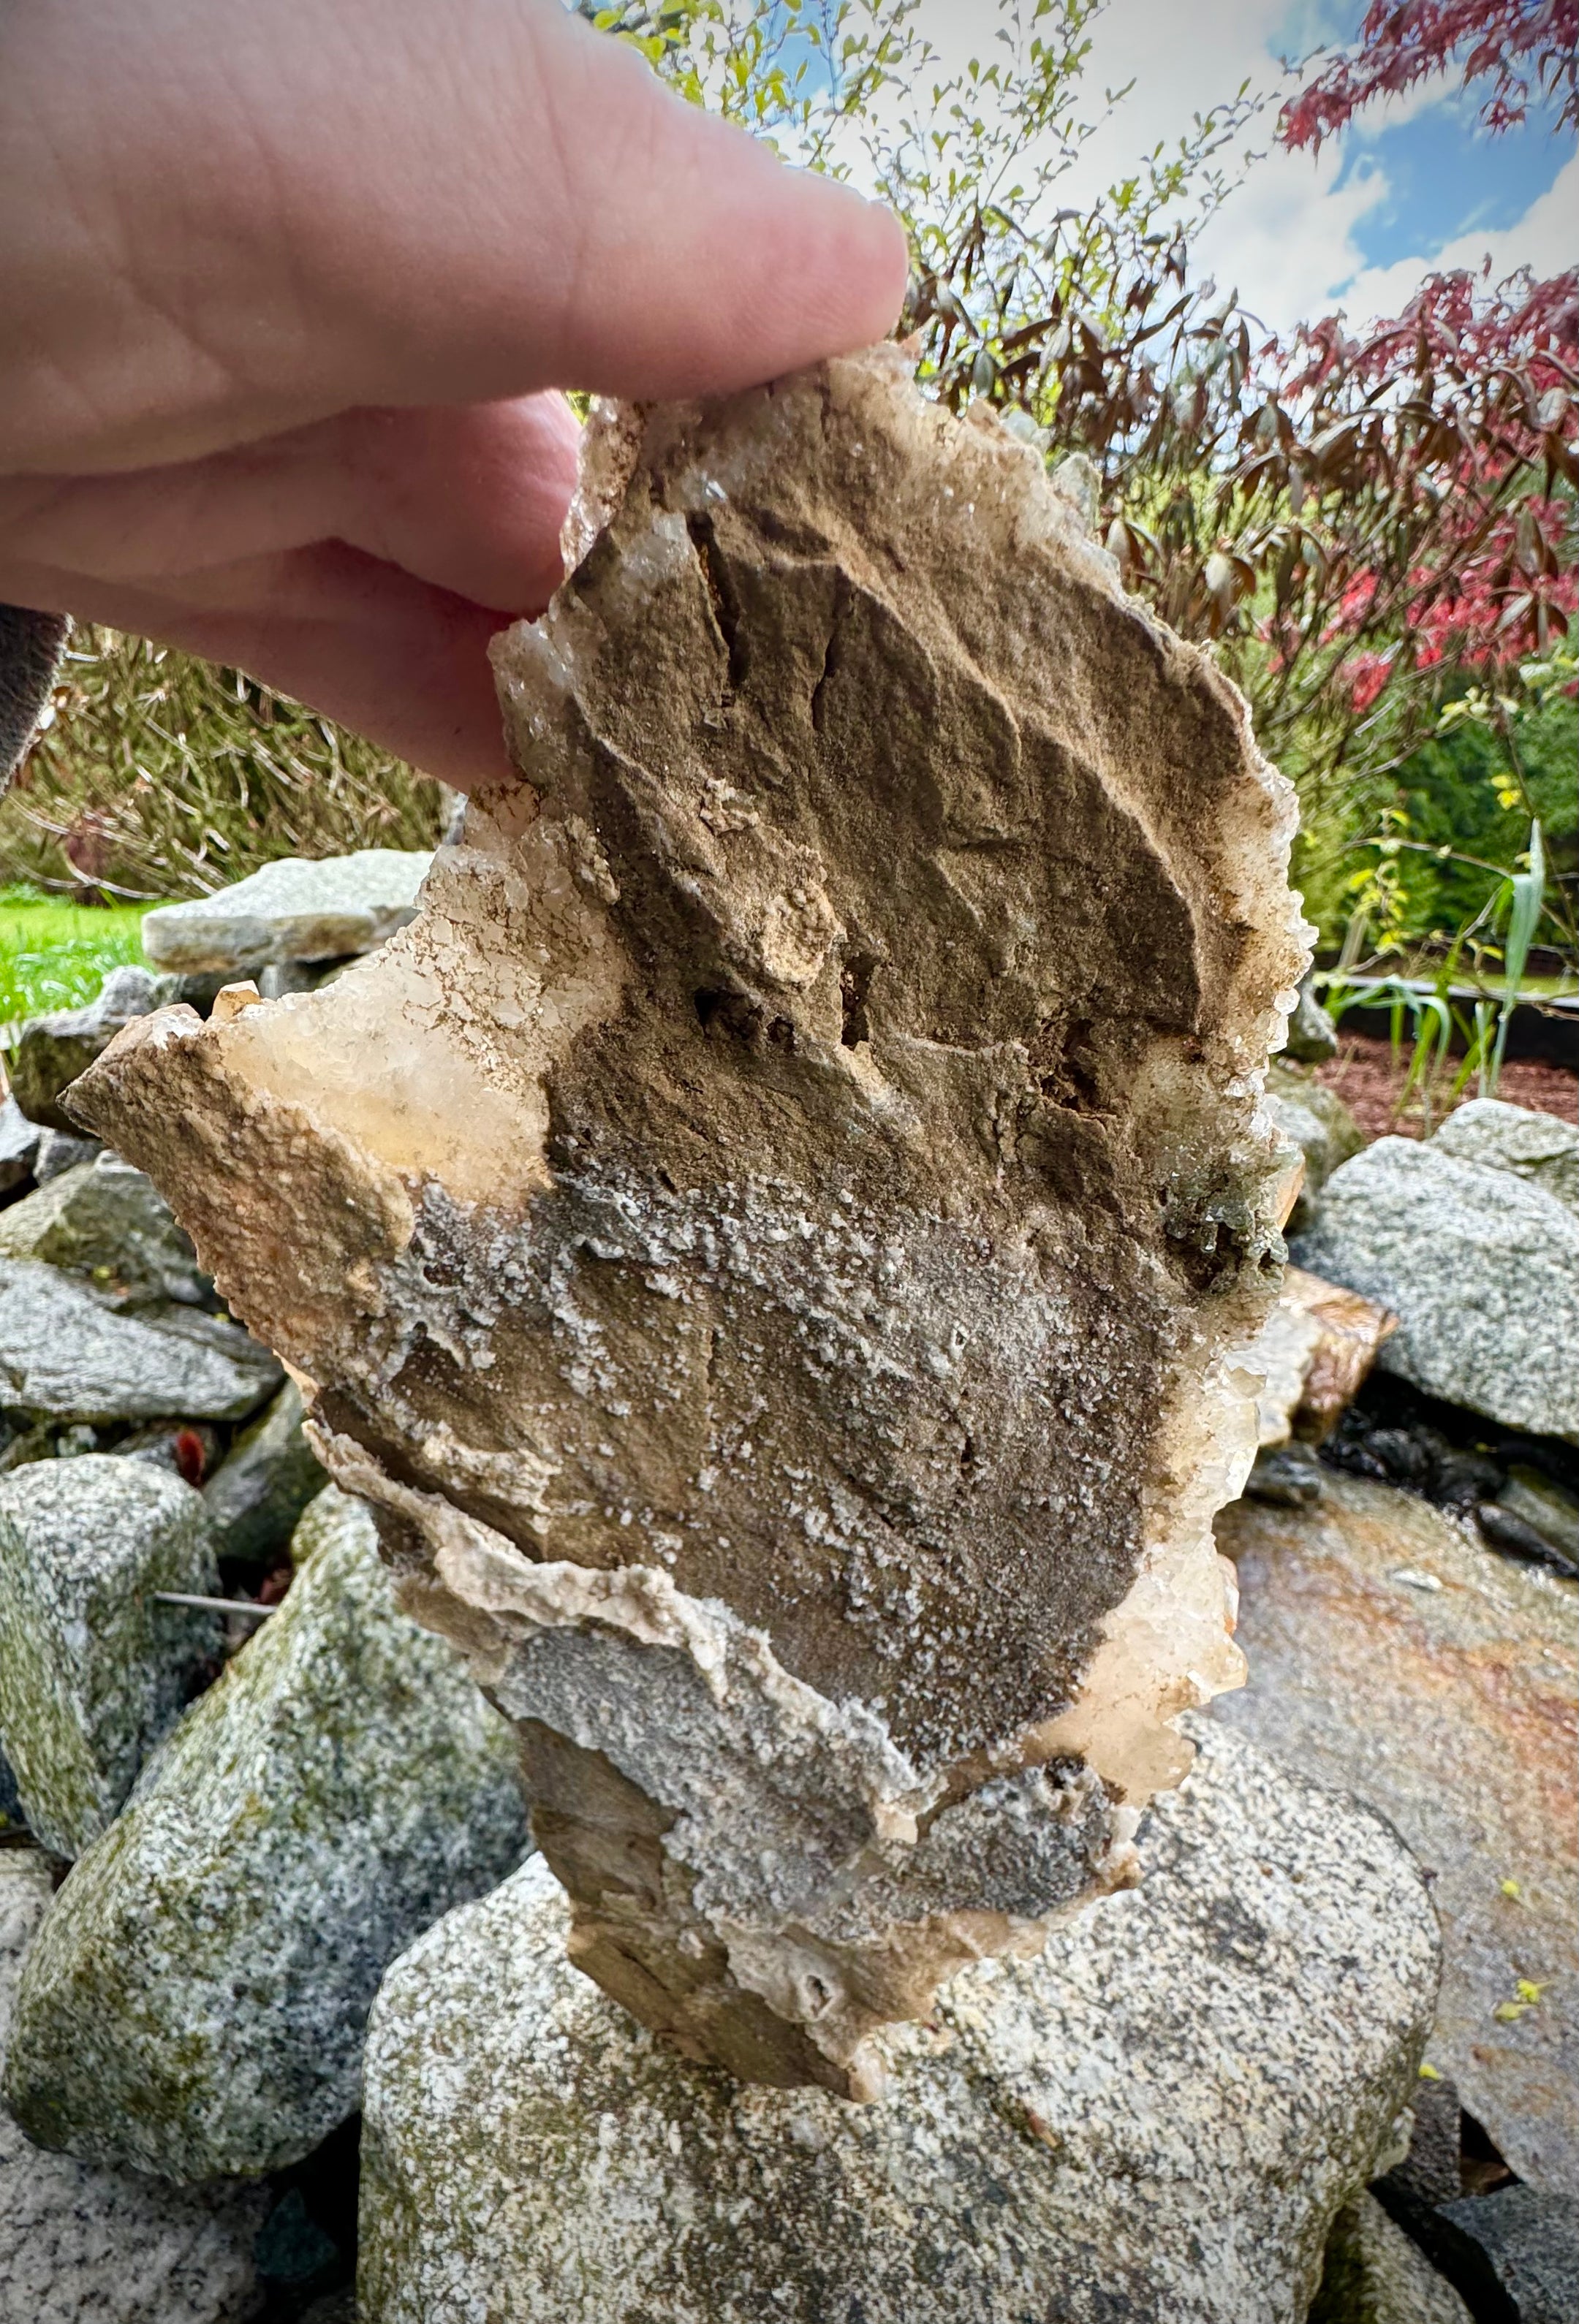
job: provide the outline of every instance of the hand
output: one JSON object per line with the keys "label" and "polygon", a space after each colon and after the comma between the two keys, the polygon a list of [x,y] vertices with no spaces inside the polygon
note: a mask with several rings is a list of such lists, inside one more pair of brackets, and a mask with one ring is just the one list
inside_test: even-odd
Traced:
{"label": "hand", "polygon": [[884,336],[899,310],[907,259],[898,222],[840,186],[782,166],[766,148],[668,94],[633,51],[541,0],[27,0],[0,18],[0,599],[130,630],[251,671],[462,788],[505,770],[485,641],[508,618],[540,610],[559,577],[558,531],[574,479],[577,425],[558,388],[653,397],[727,391]]}

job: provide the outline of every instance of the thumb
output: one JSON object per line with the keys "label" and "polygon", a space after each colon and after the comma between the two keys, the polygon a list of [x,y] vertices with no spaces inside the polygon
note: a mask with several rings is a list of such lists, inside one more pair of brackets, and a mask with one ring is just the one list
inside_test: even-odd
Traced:
{"label": "thumb", "polygon": [[[643,397],[728,391],[882,337],[893,325],[904,293],[908,254],[899,220],[836,181],[785,165],[766,144],[670,93],[633,50],[547,0],[486,0],[464,13],[470,70],[450,66],[445,97],[424,104],[419,166],[378,217],[365,217],[359,291],[348,309],[327,284],[325,302],[340,314],[346,356],[365,371],[356,400],[387,401],[395,366],[412,380],[412,401],[500,399],[550,385]],[[435,78],[410,53],[399,65],[432,92]]]}
{"label": "thumb", "polygon": [[205,0],[62,0],[55,7],[0,13],[0,301],[19,327],[0,338],[0,425],[12,470],[93,472],[188,458],[323,420],[344,409],[508,401],[554,385],[648,396],[726,390],[884,336],[902,300],[907,257],[898,221],[840,185],[784,166],[767,147],[668,92],[635,51],[549,0],[254,0],[243,10]]}

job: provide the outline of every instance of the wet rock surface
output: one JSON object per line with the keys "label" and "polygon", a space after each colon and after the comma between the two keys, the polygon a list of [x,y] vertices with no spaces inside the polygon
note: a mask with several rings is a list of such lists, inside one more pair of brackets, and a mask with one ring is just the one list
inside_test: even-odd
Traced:
{"label": "wet rock surface", "polygon": [[429,1932],[390,1972],[369,2029],[360,2284],[363,2315],[382,2324],[454,2324],[485,2311],[494,2324],[757,2324],[767,2315],[801,2324],[858,2314],[869,2324],[1006,2324],[1055,2313],[1067,2323],[1295,2324],[1315,2289],[1330,2219],[1362,2181],[1412,2082],[1433,2000],[1436,1932],[1417,1871],[1390,1831],[1215,1732],[1181,1790],[1157,1802],[1141,1835],[1146,1880],[1053,1931],[1041,1960],[987,1963],[952,1983],[928,2027],[893,2027],[881,2038],[891,2086],[876,2105],[853,2108],[821,2092],[750,2090],[673,2056],[574,1973],[562,1958],[563,1897],[539,1864]]}
{"label": "wet rock surface", "polygon": [[577,1899],[577,1959],[641,2015],[748,2078],[863,2087],[864,2038],[889,2017],[925,2015],[940,1976],[1122,1877],[1134,1809],[1188,1763],[1171,1717],[1238,1675],[1208,1520],[1251,1461],[1242,1397],[1220,1360],[1257,1325],[1273,1289],[1278,1153],[1254,1091],[1305,956],[1286,875],[1291,798],[1253,751],[1244,709],[1211,667],[1131,604],[1030,450],[983,413],[961,424],[919,400],[890,348],[710,406],[602,413],[590,435],[568,581],[542,622],[511,631],[496,655],[518,784],[471,804],[461,846],[439,853],[416,923],[321,991],[144,1021],[73,1093],[73,1107],[164,1186],[234,1308],[315,1385],[325,1462],[380,1507],[411,1606],[460,1639],[524,1735],[540,1840]]}
{"label": "wet rock surface", "polygon": [[156,1591],[212,1594],[218,1587],[212,1534],[199,1496],[179,1479],[136,1462],[91,1455],[35,1462],[0,1480],[0,1731],[27,1825],[44,1845],[62,1857],[76,1857],[104,1831],[122,1806],[141,1767],[217,1662],[221,1634],[213,1615],[158,1601]]}
{"label": "wet rock surface", "polygon": [[1240,1572],[1242,1638],[1251,1674],[1245,1692],[1219,1704],[1216,1716],[1304,1773],[1364,1800],[1388,1818],[1429,1870],[1445,1949],[1442,1993],[1430,2053],[1522,2179],[1556,2192],[1579,2185],[1579,1956],[1572,1905],[1579,1854],[1575,1704],[1579,1692],[1579,1588],[1495,1554],[1454,1520],[1410,1494],[1330,1471],[1320,1507],[1296,1511],[1242,1501],[1219,1518],[1218,1540]]}
{"label": "wet rock surface", "polygon": [[[130,2172],[101,2169],[39,2149],[0,2111],[0,2316],[6,2324],[251,2324],[261,2301],[253,2246],[271,2200],[259,2187],[234,2184],[183,2190]],[[0,1849],[0,2055],[5,2049],[17,1972],[53,1895],[50,1861],[35,1850]]]}
{"label": "wet rock surface", "polygon": [[387,1962],[444,1911],[503,1879],[528,1844],[513,1736],[473,1686],[453,1649],[396,1612],[367,1511],[331,1489],[311,1508],[298,1532],[299,1574],[284,1603],[176,1729],[109,1831],[75,1866],[42,1928],[23,1975],[6,2070],[5,2100],[30,2135],[44,2145],[187,2181],[272,2170],[306,2153],[357,2106],[365,2014]]}
{"label": "wet rock surface", "polygon": [[1441,1142],[1445,1131],[1426,1143],[1385,1137],[1347,1163],[1328,1181],[1315,1226],[1290,1247],[1298,1264],[1390,1306],[1401,1320],[1380,1360],[1421,1389],[1515,1427],[1579,1442],[1579,1370],[1570,1359],[1579,1338],[1579,1217],[1538,1179],[1488,1160],[1489,1144],[1478,1141],[1475,1160],[1465,1159]]}
{"label": "wet rock surface", "polygon": [[150,911],[142,922],[142,940],[150,959],[162,968],[187,973],[224,972],[245,974],[272,964],[328,961],[374,949],[411,919],[430,859],[426,853],[370,848],[349,854],[319,860],[281,858],[226,890]]}

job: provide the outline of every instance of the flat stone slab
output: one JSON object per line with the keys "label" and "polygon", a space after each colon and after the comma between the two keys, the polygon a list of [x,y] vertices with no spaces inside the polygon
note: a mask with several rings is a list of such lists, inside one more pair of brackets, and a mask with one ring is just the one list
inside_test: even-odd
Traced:
{"label": "flat stone slab", "polygon": [[1322,1504],[1306,1511],[1239,1502],[1218,1519],[1218,1545],[1238,1565],[1248,1687],[1222,1702],[1217,1717],[1303,1773],[1361,1798],[1385,1815],[1435,1875],[1432,1891],[1445,1941],[1445,1977],[1429,2058],[1458,2084],[1464,2103],[1522,2178],[1555,2192],[1579,2191],[1579,1938],[1573,1910],[1579,1864],[1579,1774],[1574,1755],[1579,1679],[1579,1585],[1500,1556],[1420,1498],[1330,1471]]}
{"label": "flat stone slab", "polygon": [[1400,1138],[1381,1139],[1337,1169],[1326,1185],[1314,1227],[1290,1247],[1299,1266],[1391,1308],[1401,1321],[1379,1361],[1427,1392],[1518,1428],[1579,1440],[1579,1366],[1572,1360],[1579,1339],[1579,1216],[1537,1176],[1487,1161],[1484,1143],[1472,1161],[1440,1143],[1444,1132],[1426,1144]]}
{"label": "flat stone slab", "polygon": [[[261,2295],[253,2256],[254,2240],[272,2200],[267,2188],[236,2183],[183,2190],[127,2171],[103,2169],[38,2148],[0,2111],[0,2316],[6,2324],[244,2324],[256,2313]],[[0,2055],[5,2050],[17,1973],[54,1892],[49,1860],[36,1850],[0,1849]]]}
{"label": "flat stone slab", "polygon": [[164,969],[184,972],[232,970],[242,974],[274,963],[330,959],[373,950],[415,916],[418,891],[432,861],[427,853],[371,849],[328,859],[279,858],[228,889],[148,912],[142,924],[143,943],[150,959]]}
{"label": "flat stone slab", "polygon": [[302,2158],[357,2106],[365,2015],[388,1962],[442,1913],[493,1886],[517,1865],[530,1842],[512,1730],[485,1702],[452,1647],[399,1612],[365,1507],[328,1489],[297,1528],[298,1575],[282,1606],[180,1722],[106,1836],[76,1864],[42,1930],[22,1980],[4,2099],[35,2140],[89,2160],[149,2170],[181,2181],[268,2172]]}
{"label": "flat stone slab", "polygon": [[1433,2006],[1438,1954],[1435,1921],[1417,1868],[1382,1822],[1284,1772],[1237,1738],[1200,1722],[1201,1757],[1181,1791],[1158,1802],[1140,1834],[1145,1884],[1093,1905],[1052,1935],[1040,1960],[983,1962],[944,1988],[930,2026],[890,2027],[880,2039],[890,2085],[875,2105],[852,2106],[824,2091],[753,2089],[675,2056],[564,1960],[565,1902],[540,1860],[420,1938],[385,1978],[368,2031],[363,2156],[360,2312],[376,2324],[1011,2324],[1056,2316],[1061,2324],[1296,2324],[1316,2288],[1331,2218],[1362,2182],[1410,2088]]}
{"label": "flat stone slab", "polygon": [[201,1497],[181,1480],[141,1461],[89,1454],[29,1463],[0,1483],[0,1730],[29,1829],[57,1854],[74,1858],[101,1834],[124,1803],[142,1765],[175,1721],[222,1646],[218,1619],[211,1614],[157,1601],[158,1591],[212,1595],[219,1589],[210,1526]]}
{"label": "flat stone slab", "polygon": [[114,1313],[84,1285],[41,1260],[0,1259],[0,1409],[88,1424],[164,1418],[243,1419],[281,1385],[283,1371],[276,1358],[236,1325],[180,1305],[155,1307],[134,1315]]}

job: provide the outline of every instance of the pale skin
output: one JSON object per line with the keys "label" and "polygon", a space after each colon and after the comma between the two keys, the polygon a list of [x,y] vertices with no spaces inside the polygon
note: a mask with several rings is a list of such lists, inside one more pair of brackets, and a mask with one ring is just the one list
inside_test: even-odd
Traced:
{"label": "pale skin", "polygon": [[463,789],[506,772],[485,643],[505,620],[540,610],[559,576],[559,531],[574,479],[577,429],[563,388],[645,398],[725,392],[885,336],[900,310],[907,259],[898,222],[845,189],[781,165],[764,147],[669,95],[633,52],[540,0],[0,0],[0,600],[136,632],[252,672]]}

